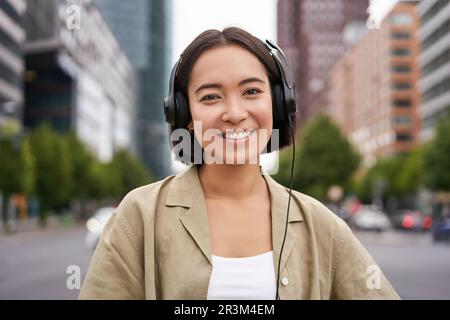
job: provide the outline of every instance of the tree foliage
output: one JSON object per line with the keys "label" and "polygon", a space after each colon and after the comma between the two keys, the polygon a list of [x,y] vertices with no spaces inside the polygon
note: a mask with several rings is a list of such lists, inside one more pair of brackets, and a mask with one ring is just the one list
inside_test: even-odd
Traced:
{"label": "tree foliage", "polygon": [[426,185],[431,189],[437,191],[450,191],[450,113],[448,113],[446,117],[442,119],[437,126],[435,136],[431,142],[425,146],[424,159],[424,163],[426,175],[425,180]]}
{"label": "tree foliage", "polygon": [[[295,169],[293,181],[293,188],[302,192],[308,194],[321,200],[325,200],[328,189],[333,185],[338,185],[347,190],[350,186],[351,178],[353,174],[358,167],[360,161],[360,157],[351,144],[329,117],[322,114],[320,114],[307,123],[301,134],[299,141],[296,145]],[[281,183],[287,186],[290,175],[290,164],[292,156],[292,150],[290,149],[282,153],[280,160],[280,168],[279,173],[274,177]]]}

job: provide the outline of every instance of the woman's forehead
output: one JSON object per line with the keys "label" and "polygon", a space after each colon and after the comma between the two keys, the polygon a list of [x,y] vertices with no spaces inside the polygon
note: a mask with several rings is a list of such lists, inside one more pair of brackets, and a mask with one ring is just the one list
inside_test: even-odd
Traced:
{"label": "woman's forehead", "polygon": [[265,81],[268,79],[266,70],[257,57],[247,50],[238,45],[225,45],[216,48],[208,49],[199,56],[192,69],[190,76],[189,87],[197,85],[205,81],[211,81],[218,82],[234,80],[238,82],[245,78],[252,77],[257,77],[262,79]]}

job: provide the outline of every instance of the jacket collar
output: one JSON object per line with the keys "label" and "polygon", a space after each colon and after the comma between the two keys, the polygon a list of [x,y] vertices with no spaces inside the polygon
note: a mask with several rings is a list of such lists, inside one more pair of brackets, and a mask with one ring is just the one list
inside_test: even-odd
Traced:
{"label": "jacket collar", "polygon": [[[197,166],[192,164],[189,168],[175,176],[174,180],[170,183],[165,203],[166,206],[180,206],[188,208],[183,215],[179,218],[185,227],[196,242],[212,266],[211,249],[211,244],[209,234],[209,226],[205,198],[198,175]],[[278,260],[283,239],[285,227],[287,208],[289,196],[289,189],[281,185],[277,182],[260,166],[260,171],[268,186],[271,199],[272,229],[272,241],[275,270],[278,271]],[[288,225],[288,232],[283,250],[281,265],[281,271],[294,245],[297,235]],[[303,221],[303,217],[298,205],[295,204],[295,199],[299,201],[292,191],[289,215],[289,223],[298,222]]]}

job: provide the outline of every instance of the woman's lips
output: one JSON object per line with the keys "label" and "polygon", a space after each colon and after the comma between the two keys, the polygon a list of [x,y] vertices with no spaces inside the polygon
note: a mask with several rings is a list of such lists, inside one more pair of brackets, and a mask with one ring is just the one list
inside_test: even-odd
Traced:
{"label": "woman's lips", "polygon": [[249,138],[257,131],[253,129],[249,129],[251,130],[236,132],[232,132],[234,133],[228,132],[216,135],[227,142],[243,142],[250,139]]}

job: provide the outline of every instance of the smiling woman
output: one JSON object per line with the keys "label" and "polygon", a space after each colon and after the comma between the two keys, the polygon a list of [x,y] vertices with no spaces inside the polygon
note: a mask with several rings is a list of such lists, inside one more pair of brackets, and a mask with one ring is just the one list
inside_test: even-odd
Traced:
{"label": "smiling woman", "polygon": [[[178,159],[192,165],[181,173],[131,191],[123,200],[105,227],[84,282],[79,298],[174,299],[399,299],[397,294],[371,257],[354,236],[346,224],[315,199],[279,184],[268,175],[257,162],[252,163],[252,152],[259,161],[259,153],[268,152],[288,146],[293,141],[296,119],[295,87],[290,69],[281,50],[270,41],[263,42],[240,28],[227,28],[222,31],[208,30],[199,35],[184,51],[172,70],[168,95],[164,103],[166,120],[171,134],[180,129],[188,132],[189,147],[181,149],[189,155]],[[226,159],[221,163],[195,162],[196,147],[204,154]],[[209,148],[215,141],[225,141],[226,148]],[[246,161],[237,163],[234,153],[229,150],[230,145]],[[270,141],[279,130],[279,145]],[[209,138],[202,133],[202,128],[213,131]],[[170,139],[174,151],[180,141]],[[252,144],[252,138],[257,138],[258,144]]]}
{"label": "smiling woman", "polygon": [[[265,129],[268,133],[265,137],[270,137],[272,126],[272,112],[271,91],[267,74],[262,63],[252,54],[238,45],[227,45],[208,50],[200,56],[191,72],[188,92],[190,111],[193,119],[202,123],[203,129],[218,128],[224,135],[227,143],[234,143],[233,134],[239,132],[243,133],[252,130]],[[195,136],[201,143],[203,149],[207,148],[209,141],[205,141],[202,136]],[[194,127],[192,121],[187,125],[191,131]],[[224,155],[218,157],[226,160],[226,150],[223,150]],[[249,150],[251,154],[259,154],[262,150],[256,152]],[[264,141],[263,148],[268,141]],[[260,147],[256,143],[254,147]],[[234,156],[238,156],[235,152]]]}
{"label": "smiling woman", "polygon": [[[281,74],[276,62],[270,51],[262,41],[239,28],[228,28],[220,32],[216,30],[208,30],[197,37],[183,52],[178,63],[174,66],[173,73],[175,108],[166,110],[171,134],[179,128],[190,130],[191,134],[189,141],[172,139],[171,143],[174,148],[180,143],[190,143],[190,148],[182,147],[180,152],[175,153],[176,159],[186,164],[197,163],[195,151],[201,152],[199,164],[206,156],[202,153],[211,149],[206,147],[215,139],[205,139],[195,127],[195,121],[199,122],[205,131],[211,128],[219,129],[224,137],[227,132],[234,135],[251,129],[258,132],[254,137],[257,142],[253,144],[248,141],[238,150],[235,142],[226,138],[222,150],[213,149],[214,157],[228,163],[235,162],[242,152],[247,164],[251,159],[250,155],[256,155],[258,164],[260,153],[267,153],[280,149],[291,144],[289,121],[296,131],[296,118],[293,111],[287,117],[281,91]],[[275,142],[271,138],[274,130],[275,134]],[[178,114],[176,119],[172,113]]]}

